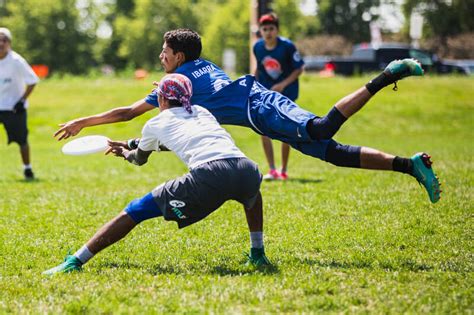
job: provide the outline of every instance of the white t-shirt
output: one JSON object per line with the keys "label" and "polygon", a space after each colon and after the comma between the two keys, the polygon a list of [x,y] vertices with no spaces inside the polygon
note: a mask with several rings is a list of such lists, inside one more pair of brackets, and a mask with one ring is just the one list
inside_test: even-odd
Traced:
{"label": "white t-shirt", "polygon": [[218,123],[215,118],[209,111],[202,107],[194,104],[192,107],[193,114],[189,114],[183,107],[176,107],[165,110],[147,122],[144,126],[138,148],[144,151],[160,151],[159,146],[162,145],[172,151],[191,169],[203,163],[215,160],[229,158],[238,158],[246,156],[236,146],[232,138]]}
{"label": "white t-shirt", "polygon": [[[0,59],[0,110],[6,111],[13,110],[14,106],[22,97],[25,91],[26,85],[36,84],[39,80],[38,78],[24,58],[15,52],[10,50],[4,59]],[[27,107],[27,103],[25,103],[25,107]]]}

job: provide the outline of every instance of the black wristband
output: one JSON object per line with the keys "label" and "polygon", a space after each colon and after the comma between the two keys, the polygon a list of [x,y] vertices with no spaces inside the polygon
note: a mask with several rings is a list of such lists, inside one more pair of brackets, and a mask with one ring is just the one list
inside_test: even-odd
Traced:
{"label": "black wristband", "polygon": [[136,139],[131,139],[127,141],[127,144],[130,150],[133,150],[138,148],[139,143],[140,139],[138,138],[134,138]]}

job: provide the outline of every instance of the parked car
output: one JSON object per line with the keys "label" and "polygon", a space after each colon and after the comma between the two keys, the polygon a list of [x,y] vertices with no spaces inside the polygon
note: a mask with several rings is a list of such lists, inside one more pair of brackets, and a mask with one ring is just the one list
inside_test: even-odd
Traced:
{"label": "parked car", "polygon": [[324,70],[327,63],[332,57],[333,56],[331,56],[309,55],[311,56],[304,56],[303,59],[305,63],[304,68],[307,71],[319,71]]}
{"label": "parked car", "polygon": [[450,60],[446,59],[445,58],[444,63],[449,64],[462,68],[465,73],[469,75],[474,75],[474,60],[465,59],[461,60]]}
{"label": "parked car", "polygon": [[469,74],[471,70],[467,67],[455,62],[446,62],[437,57],[437,55],[424,50],[414,48],[409,45],[396,43],[387,43],[376,46],[368,44],[362,44],[354,46],[352,55],[347,57],[333,57],[328,59],[325,65],[325,70],[332,70],[334,73],[344,75],[352,75],[370,72],[378,72],[384,69],[391,61],[396,59],[413,58],[417,59],[421,64],[426,73],[432,73],[445,74],[452,73]]}

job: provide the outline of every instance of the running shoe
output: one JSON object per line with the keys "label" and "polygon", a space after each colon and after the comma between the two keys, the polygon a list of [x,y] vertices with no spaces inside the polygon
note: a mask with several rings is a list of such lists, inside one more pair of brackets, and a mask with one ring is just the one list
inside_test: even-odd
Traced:
{"label": "running shoe", "polygon": [[246,266],[262,267],[269,266],[272,264],[266,256],[264,250],[264,248],[251,248],[250,253],[251,254],[245,254],[247,258]]}
{"label": "running shoe", "polygon": [[25,180],[26,180],[30,181],[35,179],[34,174],[31,168],[27,168],[24,170],[24,174]]}
{"label": "running shoe", "polygon": [[421,185],[423,185],[427,192],[432,203],[435,203],[439,201],[441,192],[440,187],[439,179],[435,174],[433,170],[432,165],[431,156],[425,153],[418,153],[411,157],[413,165],[413,175]]}
{"label": "running shoe", "polygon": [[384,73],[393,77],[394,80],[400,80],[406,77],[411,76],[421,76],[425,73],[420,63],[416,60],[412,58],[408,58],[400,60],[395,60],[389,63],[389,65],[384,69]]}
{"label": "running shoe", "polygon": [[78,258],[73,255],[67,255],[63,263],[55,267],[43,272],[44,275],[53,275],[59,273],[68,273],[76,271],[82,271],[82,263]]}
{"label": "running shoe", "polygon": [[263,176],[263,180],[268,181],[274,180],[278,180],[280,179],[280,175],[278,171],[275,169],[271,169],[267,174]]}

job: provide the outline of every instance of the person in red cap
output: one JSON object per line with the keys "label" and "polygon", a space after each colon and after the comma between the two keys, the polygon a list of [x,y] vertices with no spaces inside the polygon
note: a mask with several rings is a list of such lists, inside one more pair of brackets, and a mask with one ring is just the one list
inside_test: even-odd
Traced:
{"label": "person in red cap", "polygon": [[30,155],[30,149],[28,141],[27,115],[28,99],[39,79],[25,59],[17,53],[11,49],[12,36],[10,31],[6,28],[0,26],[0,124],[3,124],[8,136],[8,143],[15,142],[20,146],[20,152],[24,168],[24,176],[26,180],[34,180],[34,174],[31,166]]}
{"label": "person in red cap", "polygon": [[[294,102],[298,98],[299,86],[298,78],[303,72],[304,62],[292,41],[286,38],[279,36],[279,19],[275,13],[270,13],[262,16],[259,20],[259,30],[262,38],[257,41],[253,47],[253,52],[257,62],[257,67],[255,70],[255,77],[264,87],[282,94]],[[265,180],[284,180],[288,179],[287,170],[290,150],[290,146],[286,143],[282,142],[281,153],[282,151],[282,166],[280,171],[276,170],[272,140],[263,134],[261,137],[265,154],[270,170],[263,178]]]}
{"label": "person in red cap", "polygon": [[192,85],[188,78],[180,74],[168,74],[158,83],[154,92],[158,95],[160,113],[145,124],[141,138],[127,141],[111,141],[107,152],[123,158],[129,162],[138,165],[144,165],[153,151],[173,151],[189,168],[189,173],[160,185],[144,196],[130,202],[120,214],[102,227],[86,244],[73,255],[68,255],[63,263],[43,273],[49,275],[81,270],[83,265],[101,250],[125,237],[136,225],[146,220],[157,217],[177,222],[179,228],[183,228],[204,219],[228,200],[236,200],[244,206],[247,221],[250,232],[251,248],[247,263],[251,266],[261,267],[271,265],[265,254],[263,244],[263,222],[262,199],[260,191],[261,175],[256,164],[245,156],[235,145],[231,137],[219,124],[209,111],[199,105],[191,105]]}

